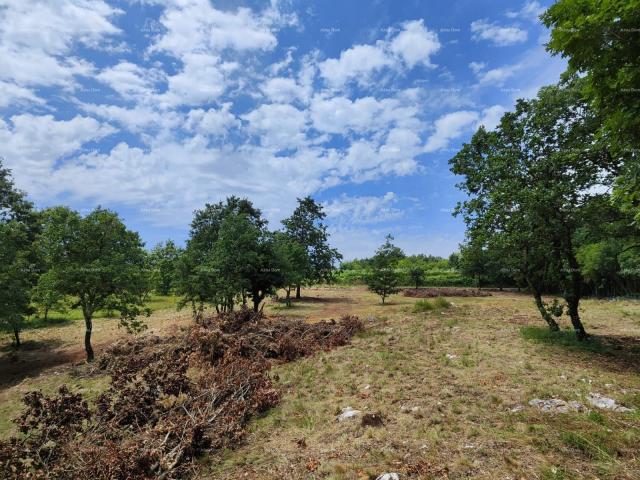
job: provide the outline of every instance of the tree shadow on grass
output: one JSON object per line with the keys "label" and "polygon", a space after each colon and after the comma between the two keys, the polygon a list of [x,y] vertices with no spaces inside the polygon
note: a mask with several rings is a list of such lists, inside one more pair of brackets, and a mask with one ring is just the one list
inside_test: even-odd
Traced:
{"label": "tree shadow on grass", "polygon": [[24,322],[22,330],[30,330],[53,327],[63,326],[71,324],[74,321],[66,317],[50,317],[46,320],[39,317],[34,317],[36,318],[31,318]]}
{"label": "tree shadow on grass", "polygon": [[24,341],[19,349],[11,345],[6,345],[0,349],[0,390],[20,382],[25,378],[36,376],[42,371],[49,368],[68,363],[78,358],[69,352],[55,351],[63,346],[65,342],[60,339],[51,339],[49,340],[30,340]]}
{"label": "tree shadow on grass", "polygon": [[548,328],[537,326],[525,326],[520,329],[521,336],[527,340],[538,343],[564,349],[571,352],[575,352],[589,355],[589,362],[596,362],[609,369],[619,371],[629,371],[640,372],[640,337],[620,335],[591,335],[583,341],[579,341],[572,330],[561,330],[553,333]]}

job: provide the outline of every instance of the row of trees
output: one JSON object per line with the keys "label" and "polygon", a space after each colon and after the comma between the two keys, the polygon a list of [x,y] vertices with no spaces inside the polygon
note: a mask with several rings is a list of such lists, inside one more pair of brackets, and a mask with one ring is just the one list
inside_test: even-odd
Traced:
{"label": "row of trees", "polygon": [[543,15],[543,21],[553,30],[548,50],[569,58],[569,67],[560,84],[543,88],[533,100],[518,100],[513,112],[507,112],[494,132],[481,128],[450,162],[452,171],[465,179],[458,185],[468,196],[468,200],[459,204],[456,213],[462,215],[467,225],[467,242],[461,252],[467,268],[482,273],[501,274],[509,280],[528,286],[542,316],[552,330],[559,329],[555,318],[563,312],[557,301],[547,304],[542,299],[543,292],[556,292],[564,299],[567,311],[578,338],[585,338],[586,333],[579,314],[579,304],[586,286],[628,292],[637,288],[640,275],[640,200],[639,151],[640,76],[635,65],[640,42],[637,32],[638,1],[615,1],[604,4],[595,0],[560,0]]}
{"label": "row of trees", "polygon": [[291,304],[291,292],[295,289],[296,298],[300,298],[300,289],[302,285],[330,280],[335,264],[342,256],[329,246],[327,228],[322,222],[325,216],[320,205],[309,197],[298,200],[298,206],[290,217],[284,220],[282,231],[270,231],[260,212],[249,200],[230,197],[226,201],[215,204],[207,204],[204,209],[196,211],[187,244],[177,263],[176,290],[182,296],[180,306],[190,305],[195,317],[200,317],[208,304],[218,311],[230,311],[239,303],[246,305],[249,300],[256,311],[266,296],[275,293],[278,288],[285,288],[287,305]]}
{"label": "row of trees", "polygon": [[127,229],[116,213],[99,207],[84,217],[69,208],[60,206],[38,211],[13,184],[9,171],[0,165],[0,328],[13,334],[16,346],[20,346],[20,332],[26,318],[40,309],[45,319],[51,310],[81,309],[85,324],[85,349],[89,362],[95,357],[91,342],[94,315],[99,311],[118,312],[122,326],[133,333],[146,327],[140,318],[151,313],[145,305],[152,290],[162,295],[173,293],[181,296],[179,306],[191,305],[195,317],[201,316],[208,305],[219,311],[230,311],[238,304],[246,305],[249,299],[256,311],[264,298],[282,288],[286,290],[286,301],[290,306],[292,289],[299,298],[301,285],[330,280],[335,262],[341,258],[340,254],[329,246],[322,208],[310,197],[300,199],[293,215],[284,221],[282,231],[269,231],[260,211],[248,200],[233,197],[195,212],[186,249],[180,249],[171,241],[158,245],[148,253],[138,234]]}

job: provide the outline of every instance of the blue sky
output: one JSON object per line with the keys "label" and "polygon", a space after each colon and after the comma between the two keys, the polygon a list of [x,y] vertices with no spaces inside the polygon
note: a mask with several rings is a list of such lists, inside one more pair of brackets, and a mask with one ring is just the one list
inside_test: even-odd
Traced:
{"label": "blue sky", "polygon": [[169,237],[181,243],[186,239],[193,210],[232,194],[250,197],[275,227],[294,209],[296,197],[311,195],[325,205],[334,244],[349,258],[369,256],[390,232],[408,253],[450,254],[464,238],[464,224],[450,214],[460,196],[446,162],[481,124],[493,129],[503,112],[511,108],[516,98],[533,96],[542,85],[556,82],[565,65],[562,59],[550,57],[543,49],[548,33],[537,17],[549,3],[490,0],[439,1],[413,0],[234,1],[184,0],[5,0],[0,3],[0,157],[13,172],[16,183],[40,207],[66,203],[84,214],[99,205],[118,211],[131,229],[139,231],[149,247]]}

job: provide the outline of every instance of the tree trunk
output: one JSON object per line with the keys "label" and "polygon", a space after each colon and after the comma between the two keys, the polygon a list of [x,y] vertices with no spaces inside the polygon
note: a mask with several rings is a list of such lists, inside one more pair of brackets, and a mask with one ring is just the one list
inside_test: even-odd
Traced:
{"label": "tree trunk", "polygon": [[559,331],[559,326],[553,317],[546,309],[542,300],[541,294],[539,290],[534,286],[532,282],[527,279],[527,282],[534,296],[535,303],[542,317],[547,323],[551,331]]}
{"label": "tree trunk", "polygon": [[579,304],[579,299],[575,298],[567,299],[569,315],[571,319],[571,322],[576,334],[577,339],[581,341],[587,338],[588,336],[580,319],[578,310]]}
{"label": "tree trunk", "polygon": [[48,318],[49,307],[45,307],[44,312],[44,321],[47,322]]}
{"label": "tree trunk", "polygon": [[86,327],[84,345],[85,343],[85,349],[87,357],[87,362],[92,362],[94,359],[94,352],[91,344],[92,324],[92,317],[90,313],[84,311],[85,325]]}
{"label": "tree trunk", "polygon": [[300,299],[301,297],[301,287],[302,286],[298,285],[296,287],[296,299]]}
{"label": "tree trunk", "polygon": [[259,294],[254,294],[256,293],[252,294],[253,306],[254,313],[259,311],[260,302],[263,300]]}
{"label": "tree trunk", "polygon": [[14,329],[14,336],[15,344],[16,348],[19,348],[21,345],[20,337],[19,333],[20,333],[19,329],[15,328]]}
{"label": "tree trunk", "polygon": [[285,302],[287,307],[291,307],[291,286],[289,286],[289,287],[285,289],[286,293],[286,300]]}

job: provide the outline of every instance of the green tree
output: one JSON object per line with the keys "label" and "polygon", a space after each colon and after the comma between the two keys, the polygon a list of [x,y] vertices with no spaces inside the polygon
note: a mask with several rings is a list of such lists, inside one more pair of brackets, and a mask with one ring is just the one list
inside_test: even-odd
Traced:
{"label": "green tree", "polygon": [[308,284],[331,280],[335,265],[342,257],[338,251],[330,247],[328,243],[329,236],[326,225],[321,222],[326,216],[321,205],[315,202],[310,196],[298,200],[298,205],[290,217],[282,221],[287,235],[305,247],[307,251],[309,268],[303,282],[296,285],[296,296],[298,300],[301,296],[300,288],[302,283]]}
{"label": "green tree", "polygon": [[32,292],[32,302],[35,306],[39,315],[41,314],[44,321],[47,322],[49,313],[53,310],[60,313],[66,313],[68,306],[66,295],[62,293],[58,283],[54,270],[48,270],[40,275],[36,285]]}
{"label": "green tree", "polygon": [[159,243],[152,249],[148,256],[151,279],[151,285],[154,291],[161,295],[166,296],[170,294],[174,286],[176,279],[177,262],[182,250],[178,248],[173,241],[169,240],[165,243]]}
{"label": "green tree", "polygon": [[[602,167],[609,153],[596,145],[595,139],[599,120],[582,96],[581,80],[572,79],[567,84],[542,88],[537,97],[531,101],[519,100],[514,111],[504,115],[498,128],[493,133],[481,128],[450,162],[454,173],[465,177],[459,186],[470,198],[457,207],[457,212],[462,213],[468,228],[467,237],[499,246],[524,264],[520,271],[531,284],[531,271],[550,279],[559,285],[578,339],[585,338],[586,334],[579,316],[578,306],[582,295],[583,278],[577,258],[576,233],[584,221],[585,205],[599,196],[596,189],[605,185],[609,178],[602,176]],[[546,270],[541,269],[538,262],[532,261],[538,255],[546,260]]]}
{"label": "green tree", "polygon": [[[213,204],[206,204],[204,208],[195,212],[186,247],[176,263],[176,289],[181,298],[178,305],[179,309],[190,304],[195,319],[201,318],[207,304],[215,307],[218,311],[233,308],[234,298],[239,287],[242,301],[246,303],[247,284],[240,285],[232,282],[238,278],[236,274],[230,275],[230,269],[219,263],[229,264],[236,254],[245,254],[238,251],[223,255],[223,260],[217,260],[213,249],[220,250],[223,246],[217,244],[223,222],[231,216],[244,216],[247,224],[253,226],[255,231],[262,231],[267,223],[261,218],[261,213],[249,200],[231,196],[224,201]],[[221,268],[227,268],[225,276],[221,273]],[[229,238],[226,244],[232,243],[233,239]]]}
{"label": "green tree", "polygon": [[392,235],[387,235],[385,242],[376,252],[371,261],[371,270],[367,275],[365,280],[369,290],[379,295],[384,305],[388,296],[399,292],[398,286],[400,281],[400,277],[396,269],[398,261],[404,257],[403,251],[392,243],[393,239]]}
{"label": "green tree", "polygon": [[301,284],[304,280],[309,270],[309,260],[306,248],[294,239],[282,232],[275,232],[274,237],[274,242],[275,254],[282,268],[282,275],[283,287],[285,291],[285,303],[289,308],[291,305],[291,290],[297,285]]}
{"label": "green tree", "polygon": [[31,291],[36,282],[40,267],[34,244],[40,228],[38,218],[34,212],[32,204],[26,200],[24,193],[15,188],[9,170],[4,168],[0,161],[0,329],[13,333],[16,348],[20,346],[20,333],[25,317],[33,312],[31,305]]}
{"label": "green tree", "polygon": [[417,290],[422,284],[424,280],[425,271],[421,266],[416,266],[409,269],[409,276],[412,282]]}
{"label": "green tree", "polygon": [[541,17],[546,26],[551,28],[551,39],[547,46],[548,50],[554,54],[559,54],[568,59],[568,74],[584,75],[583,92],[602,117],[599,140],[605,143],[611,151],[611,155],[624,161],[622,169],[613,171],[619,174],[616,184],[615,199],[635,216],[636,222],[640,222],[640,110],[640,70],[638,66],[638,53],[640,49],[640,36],[638,32],[638,17],[640,10],[640,0],[557,0]]}
{"label": "green tree", "polygon": [[94,352],[91,343],[94,314],[100,310],[119,311],[121,325],[131,332],[138,331],[146,327],[138,317],[143,314],[149,315],[149,310],[143,307],[149,290],[148,273],[145,269],[146,254],[138,234],[127,229],[115,212],[98,208],[82,218],[77,212],[61,210],[47,230],[47,234],[52,245],[52,273],[60,292],[75,299],[72,308],[81,308],[85,322],[85,348],[88,362],[94,360]]}

